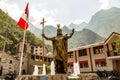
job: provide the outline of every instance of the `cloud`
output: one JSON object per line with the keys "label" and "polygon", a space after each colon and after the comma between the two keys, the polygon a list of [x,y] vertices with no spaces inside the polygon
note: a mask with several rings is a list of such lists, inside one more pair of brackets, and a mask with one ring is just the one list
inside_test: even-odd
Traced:
{"label": "cloud", "polygon": [[[29,15],[30,13],[29,18],[29,22],[30,22],[37,27],[41,26],[40,25],[40,21],[41,21],[43,17],[45,18],[47,22],[46,21],[46,25],[52,25],[57,26],[55,25],[59,23],[62,25],[60,26],[65,25],[71,24],[70,23],[75,21],[75,23],[80,23],[80,20],[75,20],[78,19],[87,20],[87,19],[89,15],[88,15],[91,10],[91,8],[89,12],[89,10],[84,10],[89,8],[85,8],[86,6],[84,5],[83,7],[82,4],[87,4],[85,0],[84,3],[82,3],[82,0],[76,0],[78,1],[74,0],[72,1],[66,0],[62,1],[58,0],[51,0],[53,1],[47,0],[48,1],[44,0],[31,0],[29,3],[29,12],[30,10]],[[8,13],[11,17],[17,21],[18,21],[24,11],[27,1],[25,0],[21,1],[23,0],[0,0],[0,8],[6,12],[8,12]],[[86,11],[87,11],[86,13],[83,12]],[[89,7],[91,5],[90,3]],[[79,9],[78,7],[79,5]],[[82,11],[83,9],[84,11]],[[85,14],[88,13],[87,14],[87,15]],[[85,15],[87,16],[83,16]]]}
{"label": "cloud", "polygon": [[[18,20],[18,19],[21,13],[22,16],[21,11],[16,3],[13,3],[11,6],[8,2],[7,4],[7,0],[3,0],[5,1],[0,1],[0,7],[4,12],[8,13],[8,15],[12,16],[13,19]],[[16,15],[16,13],[17,13],[17,14]]]}
{"label": "cloud", "polygon": [[[29,15],[29,22],[30,22],[37,27],[41,26],[40,25],[40,21],[41,21],[43,17],[47,20],[46,25],[50,24],[48,25],[54,25],[55,26],[57,22],[53,17],[54,16],[58,13],[57,10],[58,9],[48,9],[50,10],[46,9],[41,9],[37,7],[39,6],[31,5],[29,7],[29,12],[30,10]],[[25,4],[23,9],[23,4],[21,7],[21,4],[19,8],[19,4],[18,6],[17,2],[11,4],[11,3],[6,0],[1,0],[0,3],[0,8],[5,12],[9,14],[7,15],[9,15],[14,19],[17,21],[18,21],[24,11],[26,5]],[[21,8],[22,6],[22,10]]]}
{"label": "cloud", "polygon": [[[116,6],[116,3],[120,8],[120,2],[118,2],[119,0],[87,0],[88,4],[86,4],[86,0],[70,0],[72,1],[66,0],[62,0],[64,1],[58,0],[31,0],[29,3],[29,12],[30,10],[29,15],[30,13],[29,18],[29,22],[30,22],[37,27],[41,26],[40,25],[40,21],[42,20],[43,16],[47,22],[46,21],[46,25],[52,25],[56,26],[56,24],[60,23],[62,25],[69,25],[71,23],[77,23],[77,24],[81,23],[82,20],[86,22],[87,20],[87,23],[90,18],[92,14],[93,15],[97,11],[101,9],[107,9],[114,5]],[[18,21],[18,20],[21,16],[24,11],[27,1],[25,0],[0,0],[0,8],[6,12],[14,19],[17,21]],[[99,7],[100,4],[100,9]],[[99,1],[99,3],[97,2]]]}
{"label": "cloud", "polygon": [[[50,16],[46,18],[46,25],[54,25],[52,26],[57,27],[55,26],[61,22],[55,21],[56,20],[52,17]],[[49,21],[49,22],[48,23],[48,21]],[[62,24],[61,23],[61,25],[62,25]]]}
{"label": "cloud", "polygon": [[110,6],[115,7],[120,7],[120,0],[110,0]]}
{"label": "cloud", "polygon": [[106,9],[110,8],[109,0],[99,0],[99,1],[101,4],[100,9]]}
{"label": "cloud", "polygon": [[51,25],[56,26],[54,25],[58,22],[52,17],[55,16],[57,14],[57,10],[56,9],[50,10],[44,9],[40,9],[40,10],[34,6],[32,8],[31,6],[30,13],[30,18],[29,18],[31,23],[37,27],[39,28],[40,24],[40,20],[41,22],[42,18],[46,18],[44,19],[48,22],[45,23],[45,25]]}

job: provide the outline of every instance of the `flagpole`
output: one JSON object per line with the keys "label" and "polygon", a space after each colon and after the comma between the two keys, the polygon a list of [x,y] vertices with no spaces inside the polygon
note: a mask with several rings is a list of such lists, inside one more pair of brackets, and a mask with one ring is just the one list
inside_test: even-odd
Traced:
{"label": "flagpole", "polygon": [[[20,66],[19,71],[19,75],[21,75],[22,69],[23,56],[24,50],[25,38],[26,30],[24,30],[23,38],[22,51],[20,57]],[[25,26],[26,28],[26,23]]]}
{"label": "flagpole", "polygon": [[24,51],[25,37],[26,31],[28,27],[28,22],[29,24],[28,19],[29,11],[28,7],[28,3],[27,3],[24,14],[22,16],[17,24],[24,30],[23,38],[22,49],[21,47],[22,51],[21,49],[20,60],[20,64],[19,71],[19,75],[21,75],[22,68],[23,56]]}
{"label": "flagpole", "polygon": [[[43,55],[42,53],[42,60],[44,65],[44,37],[42,37],[42,42],[43,40],[42,47],[43,47],[42,51]],[[42,24],[42,34],[44,34],[44,23],[47,22],[43,19],[45,18],[43,18],[41,23],[39,24]]]}

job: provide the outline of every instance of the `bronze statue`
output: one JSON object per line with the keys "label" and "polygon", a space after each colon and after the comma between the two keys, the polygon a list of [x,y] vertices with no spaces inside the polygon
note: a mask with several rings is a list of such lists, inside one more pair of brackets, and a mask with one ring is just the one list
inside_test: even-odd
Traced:
{"label": "bronze statue", "polygon": [[48,37],[50,38],[46,37],[43,33],[42,36],[43,37],[47,40],[51,40],[52,41],[53,51],[55,58],[54,56],[55,67],[56,73],[67,73],[67,68],[68,54],[68,39],[71,38],[74,32],[74,29],[73,29],[71,34],[69,36],[68,34],[64,35],[62,34],[62,30],[60,28],[60,24],[58,24],[57,27],[58,27],[57,31],[57,35],[54,37]]}

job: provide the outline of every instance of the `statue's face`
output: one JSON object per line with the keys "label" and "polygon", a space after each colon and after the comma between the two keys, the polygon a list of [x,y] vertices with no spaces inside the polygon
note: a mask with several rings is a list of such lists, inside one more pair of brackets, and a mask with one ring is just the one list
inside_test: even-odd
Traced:
{"label": "statue's face", "polygon": [[58,30],[57,31],[57,35],[62,35],[62,30],[60,29]]}

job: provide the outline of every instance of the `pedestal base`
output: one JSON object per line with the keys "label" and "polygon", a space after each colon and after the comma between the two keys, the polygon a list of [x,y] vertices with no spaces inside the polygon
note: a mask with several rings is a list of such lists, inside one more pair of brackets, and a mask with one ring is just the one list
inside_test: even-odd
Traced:
{"label": "pedestal base", "polygon": [[22,75],[17,77],[16,80],[68,80],[67,75],[68,74],[56,74],[54,75]]}
{"label": "pedestal base", "polygon": [[94,73],[82,73],[77,76],[79,77],[70,77],[66,74],[62,74],[48,75],[50,74],[46,75],[36,75],[38,76],[30,75],[23,75],[19,76],[14,80],[99,80],[99,77]]}
{"label": "pedestal base", "polygon": [[48,80],[67,80],[67,74],[56,74],[54,75],[48,75]]}

